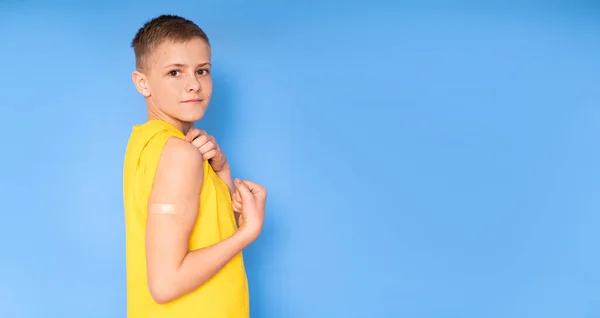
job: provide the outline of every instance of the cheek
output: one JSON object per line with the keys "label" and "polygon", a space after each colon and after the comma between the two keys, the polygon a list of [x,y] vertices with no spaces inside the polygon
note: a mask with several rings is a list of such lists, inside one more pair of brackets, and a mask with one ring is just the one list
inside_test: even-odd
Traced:
{"label": "cheek", "polygon": [[152,93],[152,98],[159,108],[166,110],[172,109],[177,106],[181,95],[180,93],[181,89],[176,81],[167,81],[155,84]]}
{"label": "cheek", "polygon": [[212,92],[212,79],[209,77],[207,77],[203,79],[202,84],[202,88],[205,94],[209,94],[209,96]]}
{"label": "cheek", "polygon": [[179,81],[174,80],[170,81],[165,81],[159,84],[157,90],[162,100],[172,99],[176,99],[180,96],[183,89],[182,85],[182,81]]}
{"label": "cheek", "polygon": [[183,81],[173,81],[167,84],[169,85],[164,87],[168,90],[165,93],[173,100],[179,100],[182,95],[185,94],[185,89]]}

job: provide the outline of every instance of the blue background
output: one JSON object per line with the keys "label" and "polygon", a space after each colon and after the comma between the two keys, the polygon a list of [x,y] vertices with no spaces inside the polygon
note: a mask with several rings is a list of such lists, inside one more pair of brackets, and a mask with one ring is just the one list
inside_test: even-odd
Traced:
{"label": "blue background", "polygon": [[146,20],[163,13],[178,13],[194,20],[209,34],[213,47],[215,93],[206,119],[197,124],[216,136],[229,157],[236,176],[263,183],[269,190],[268,216],[263,235],[245,252],[251,291],[252,318],[297,317],[600,317],[600,140],[600,5],[594,1],[513,2],[462,2],[305,1],[292,4],[281,1],[199,1],[52,2],[4,0],[0,4],[0,92],[2,151],[0,170],[1,221],[0,226],[0,317],[126,317],[122,162],[131,126],[146,119],[144,102],[130,80],[135,60],[128,43]]}

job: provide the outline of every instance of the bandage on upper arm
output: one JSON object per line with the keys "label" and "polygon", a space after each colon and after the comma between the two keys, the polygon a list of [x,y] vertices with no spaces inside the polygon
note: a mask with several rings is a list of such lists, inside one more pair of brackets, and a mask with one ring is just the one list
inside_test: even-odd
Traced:
{"label": "bandage on upper arm", "polygon": [[151,214],[158,214],[173,215],[177,213],[178,209],[177,210],[178,205],[174,204],[164,203],[153,203],[148,206],[148,212]]}

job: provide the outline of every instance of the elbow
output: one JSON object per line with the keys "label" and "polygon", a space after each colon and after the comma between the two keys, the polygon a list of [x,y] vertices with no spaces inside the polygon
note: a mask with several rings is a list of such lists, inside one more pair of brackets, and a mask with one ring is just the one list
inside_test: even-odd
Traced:
{"label": "elbow", "polygon": [[149,282],[148,286],[150,294],[152,298],[156,303],[161,305],[166,304],[172,301],[176,298],[176,293],[174,289],[168,286],[171,284],[153,282]]}
{"label": "elbow", "polygon": [[162,305],[169,303],[172,299],[169,295],[163,292],[159,292],[151,290],[150,295],[151,293],[152,298],[157,304]]}

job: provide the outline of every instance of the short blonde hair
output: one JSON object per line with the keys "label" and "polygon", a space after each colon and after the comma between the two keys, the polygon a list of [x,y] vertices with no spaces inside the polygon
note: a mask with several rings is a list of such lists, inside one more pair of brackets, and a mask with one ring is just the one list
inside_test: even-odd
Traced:
{"label": "short blonde hair", "polygon": [[154,49],[158,45],[167,40],[174,41],[187,41],[197,37],[205,40],[208,45],[210,45],[208,38],[204,31],[192,21],[176,15],[161,15],[146,22],[143,27],[139,29],[131,43],[135,56],[137,69],[143,69],[145,59]]}

